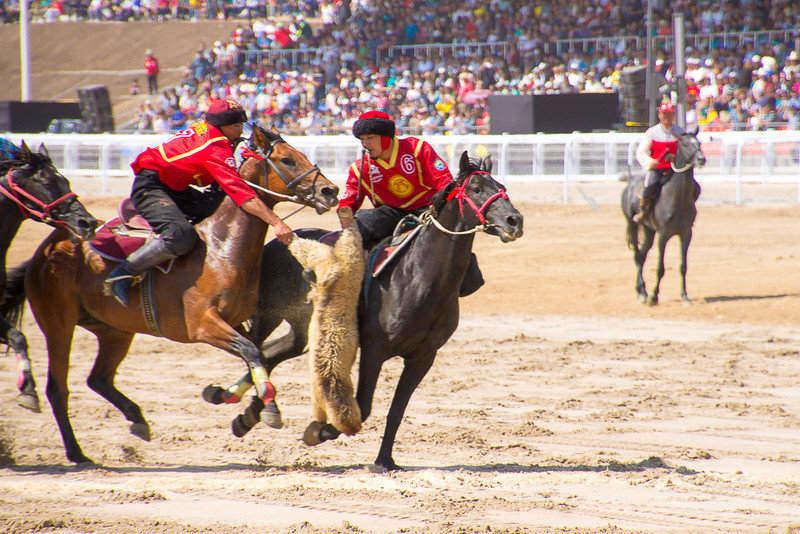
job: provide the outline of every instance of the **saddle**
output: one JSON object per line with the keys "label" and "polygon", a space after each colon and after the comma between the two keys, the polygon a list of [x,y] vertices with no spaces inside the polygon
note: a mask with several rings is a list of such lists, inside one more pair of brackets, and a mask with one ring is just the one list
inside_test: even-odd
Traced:
{"label": "saddle", "polygon": [[[130,198],[126,198],[121,203],[118,210],[118,216],[107,221],[96,231],[94,239],[89,243],[89,248],[105,259],[122,262],[133,252],[142,246],[145,242],[154,232],[147,221],[135,208]],[[174,258],[155,267],[167,274],[171,269]]]}

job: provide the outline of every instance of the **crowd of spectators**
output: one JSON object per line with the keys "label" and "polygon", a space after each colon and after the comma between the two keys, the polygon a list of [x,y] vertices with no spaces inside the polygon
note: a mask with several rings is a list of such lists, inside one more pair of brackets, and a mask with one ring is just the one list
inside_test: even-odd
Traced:
{"label": "crowd of spectators", "polygon": [[[393,115],[404,133],[489,133],[488,96],[493,93],[515,94],[619,91],[624,68],[646,63],[646,51],[614,36],[645,36],[647,0],[577,0],[567,3],[520,0],[95,0],[47,0],[69,16],[96,18],[98,10],[113,18],[201,17],[242,19],[231,36],[208,45],[201,43],[178,86],[143,102],[134,128],[139,131],[173,131],[202,116],[210,100],[229,96],[240,100],[252,118],[261,119],[289,132],[332,133],[346,132],[364,109],[383,109]],[[681,1],[655,1],[654,26],[659,36],[670,33],[673,12],[684,12],[687,34],[781,30],[793,32],[793,39],[709,39],[702,47],[687,50],[688,122],[704,129],[735,129],[800,128],[800,62],[793,47],[800,24],[800,2],[789,0]],[[446,43],[456,44],[453,54],[388,54],[388,46]],[[658,50],[654,67],[668,83],[673,77],[670,55]],[[564,52],[552,46],[558,39],[596,39],[587,46],[567,47]],[[457,45],[470,43],[497,44],[472,50]],[[280,52],[301,49],[305,54],[284,54]]]}

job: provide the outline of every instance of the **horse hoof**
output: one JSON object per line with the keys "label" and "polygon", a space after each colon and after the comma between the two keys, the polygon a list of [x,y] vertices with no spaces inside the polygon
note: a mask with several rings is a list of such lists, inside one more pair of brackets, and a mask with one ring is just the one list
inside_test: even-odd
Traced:
{"label": "horse hoof", "polygon": [[284,426],[282,420],[281,413],[274,400],[267,403],[261,413],[261,420],[268,426],[275,429],[280,429]]}
{"label": "horse hoof", "polygon": [[17,404],[22,407],[32,411],[36,413],[40,413],[41,411],[40,405],[38,397],[35,393],[33,394],[23,392],[18,394],[17,399]]}
{"label": "horse hoof", "polygon": [[304,433],[302,439],[305,444],[309,446],[314,446],[322,443],[320,436],[320,432],[323,428],[323,424],[314,420],[313,422],[309,424]]}
{"label": "horse hoof", "polygon": [[645,294],[638,294],[637,299],[640,303],[645,304],[647,303],[647,295]]}
{"label": "horse hoof", "polygon": [[222,387],[214,385],[207,385],[203,390],[202,394],[202,398],[207,402],[217,405],[224,403],[223,394],[225,390]]}
{"label": "horse hoof", "polygon": [[688,307],[692,306],[693,303],[692,302],[689,298],[683,298],[682,302],[683,306]]}
{"label": "horse hoof", "polygon": [[92,460],[87,457],[82,453],[75,455],[67,455],[68,460],[77,465],[76,467],[84,468],[91,467],[95,466],[95,464]]}
{"label": "horse hoof", "polygon": [[151,435],[149,425],[146,423],[132,423],[130,426],[130,433],[135,436],[147,442],[151,441]]}
{"label": "horse hoof", "polygon": [[259,413],[254,412],[249,406],[248,409],[243,413],[234,418],[231,425],[232,432],[236,437],[241,438],[249,432],[259,421]]}
{"label": "horse hoof", "polygon": [[648,299],[647,304],[650,306],[654,306],[658,305],[658,300],[659,299],[650,297],[652,298]]}

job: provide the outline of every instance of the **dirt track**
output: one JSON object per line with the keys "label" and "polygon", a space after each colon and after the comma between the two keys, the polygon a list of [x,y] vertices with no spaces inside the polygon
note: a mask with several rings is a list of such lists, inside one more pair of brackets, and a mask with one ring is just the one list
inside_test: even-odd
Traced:
{"label": "dirt track", "polygon": [[[359,435],[309,448],[298,441],[311,413],[306,359],[284,363],[273,375],[287,426],[278,432],[259,424],[244,440],[233,437],[228,427],[239,406],[211,407],[198,397],[204,384],[229,382],[241,374],[243,364],[216,350],[138,336],[119,374],[118,385],[142,406],[155,435],[149,444],[130,435],[124,417],[84,385],[96,346],[83,330],[76,335],[70,386],[72,423],[85,452],[104,468],[78,470],[67,463],[45,396],[46,358],[42,336],[28,314],[26,326],[44,413],[34,415],[14,405],[15,362],[12,357],[0,358],[0,434],[10,447],[14,465],[0,469],[0,531],[66,533],[301,532],[592,532],[749,532],[800,533],[800,245],[797,207],[701,207],[690,252],[689,290],[694,306],[680,305],[676,242],[670,242],[660,306],[648,309],[634,300],[634,264],[624,243],[623,219],[617,206],[555,206],[516,202],[525,216],[525,237],[508,245],[482,235],[475,243],[488,285],[463,302],[462,324],[414,396],[398,435],[394,457],[407,471],[390,474],[370,474],[401,362],[392,360],[383,370],[372,416]],[[26,258],[47,229],[26,222],[9,259],[12,265]],[[89,209],[102,218],[114,212],[109,200],[85,199]],[[301,215],[292,226],[333,226],[332,219]],[[652,287],[654,258],[650,258],[647,282]]]}

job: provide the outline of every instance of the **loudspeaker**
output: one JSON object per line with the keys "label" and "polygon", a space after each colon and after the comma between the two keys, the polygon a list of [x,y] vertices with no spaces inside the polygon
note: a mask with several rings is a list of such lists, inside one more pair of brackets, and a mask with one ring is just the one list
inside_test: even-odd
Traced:
{"label": "loudspeaker", "polygon": [[0,132],[6,131],[16,133],[37,133],[47,131],[48,126],[53,119],[77,119],[81,118],[78,102],[67,103],[63,102],[34,102],[0,101]]}
{"label": "loudspeaker", "polygon": [[622,120],[628,130],[645,130],[649,124],[649,103],[646,97],[646,66],[623,67],[620,78],[620,97],[622,109]]}
{"label": "loudspeaker", "polygon": [[618,120],[618,93],[577,93],[572,94],[522,95],[492,95],[488,98],[490,117],[490,134],[495,135],[505,133],[513,134],[552,133],[591,132],[595,130],[610,130]]}
{"label": "loudspeaker", "polygon": [[82,119],[88,126],[89,133],[114,132],[114,126],[113,114],[110,100],[108,90],[106,86],[88,86],[77,89],[78,94]]}

